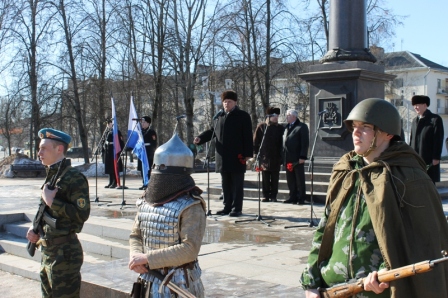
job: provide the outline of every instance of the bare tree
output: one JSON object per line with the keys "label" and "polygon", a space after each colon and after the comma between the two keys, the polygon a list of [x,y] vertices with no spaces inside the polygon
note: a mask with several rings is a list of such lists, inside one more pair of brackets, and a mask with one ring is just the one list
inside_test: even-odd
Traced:
{"label": "bare tree", "polygon": [[194,137],[193,116],[195,99],[193,94],[198,83],[197,74],[198,65],[207,48],[203,43],[205,37],[209,31],[210,25],[207,21],[205,12],[207,0],[174,0],[172,10],[170,14],[172,21],[174,33],[174,45],[175,47],[171,53],[171,57],[175,60],[174,64],[177,78],[177,85],[182,95],[185,109],[187,130],[186,137],[187,143],[192,143]]}
{"label": "bare tree", "polygon": [[384,0],[369,0],[367,6],[367,13],[368,41],[369,45],[384,46],[389,40],[395,36],[395,32],[394,29],[398,26],[403,26],[403,21],[407,16],[398,15],[394,13],[391,9],[387,8]]}
{"label": "bare tree", "polygon": [[65,40],[66,52],[68,60],[67,69],[61,69],[67,75],[71,82],[72,86],[71,93],[66,96],[75,113],[75,118],[77,123],[78,131],[83,149],[84,159],[85,163],[89,163],[88,143],[86,130],[84,126],[83,112],[81,108],[81,102],[78,84],[78,77],[75,60],[76,56],[75,49],[75,39],[82,29],[83,21],[85,21],[76,14],[71,14],[71,10],[76,11],[80,8],[78,1],[72,1],[68,4],[63,0],[59,0],[59,3],[52,3],[57,10],[60,18],[58,22],[63,32],[63,36]]}
{"label": "bare tree", "polygon": [[52,15],[49,3],[37,0],[22,1],[14,1],[12,11],[13,17],[11,20],[15,24],[11,24],[6,28],[10,31],[11,37],[15,44],[15,54],[11,58],[11,67],[10,69],[12,76],[16,78],[15,93],[19,94],[30,99],[30,137],[31,159],[38,148],[39,138],[36,132],[41,128],[42,118],[41,108],[44,104],[45,99],[39,96],[44,94],[38,90],[43,84],[45,73],[44,63],[48,56],[39,56],[40,53],[44,53],[49,46],[49,38],[54,32],[52,26]]}

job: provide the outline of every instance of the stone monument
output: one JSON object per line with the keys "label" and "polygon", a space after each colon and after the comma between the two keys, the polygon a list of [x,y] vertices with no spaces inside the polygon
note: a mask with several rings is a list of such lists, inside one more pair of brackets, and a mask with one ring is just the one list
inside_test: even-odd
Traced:
{"label": "stone monument", "polygon": [[360,101],[367,98],[384,98],[385,83],[391,80],[396,76],[384,74],[384,66],[375,64],[376,59],[370,52],[367,42],[366,7],[366,0],[330,0],[330,17],[328,51],[320,61],[320,64],[310,66],[307,73],[298,74],[300,78],[307,81],[310,85],[310,137],[313,142],[316,130],[319,126],[318,138],[313,156],[320,158],[325,157],[336,158],[353,149],[352,137],[345,127],[342,121],[346,118],[353,107]]}

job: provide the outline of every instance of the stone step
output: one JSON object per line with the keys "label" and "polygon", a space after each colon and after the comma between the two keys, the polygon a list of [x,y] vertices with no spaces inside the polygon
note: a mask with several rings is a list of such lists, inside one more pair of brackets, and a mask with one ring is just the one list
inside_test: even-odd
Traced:
{"label": "stone step", "polygon": [[[84,251],[84,261],[81,271],[82,276],[81,297],[108,297],[121,298],[128,297],[133,283],[137,278],[138,274],[131,272],[127,267],[129,256],[129,234],[134,220],[120,218],[113,219],[91,216],[84,226],[83,232],[78,235]],[[39,272],[41,256],[40,250],[36,250],[34,258],[29,255],[26,249],[27,244],[26,233],[31,224],[29,221],[34,215],[30,213],[13,215],[7,214],[0,215],[0,221],[2,225],[2,232],[0,232],[0,270],[8,272],[39,281]]]}
{"label": "stone step", "polygon": [[[129,244],[128,240],[132,224],[131,220],[124,221],[120,220],[111,221],[104,218],[103,219],[92,217],[92,219],[89,218],[84,227],[82,232],[77,235],[85,252],[104,256],[116,259],[123,258],[128,258],[129,254]],[[18,221],[20,222],[4,224],[3,226],[6,232],[14,236],[19,239],[23,239],[26,244],[26,233],[30,226],[30,222],[22,221]]]}
{"label": "stone step", "polygon": [[[19,237],[15,235],[4,232],[0,233],[0,251],[26,259],[32,260],[40,263],[41,257],[41,253],[40,249],[36,249],[35,254],[32,258],[27,251],[27,245],[28,241],[24,238]],[[84,254],[84,262],[86,263],[95,264],[112,261],[118,259],[112,256],[93,252],[85,250],[83,244]],[[129,255],[129,250],[126,250],[127,258]],[[115,251],[113,255],[118,255]]]}
{"label": "stone step", "polygon": [[[316,192],[326,192],[328,187],[328,183],[325,182],[313,181],[313,191]],[[245,180],[244,185],[245,188],[254,189],[252,188],[258,189],[259,186],[258,181]],[[287,182],[283,180],[279,180],[279,190],[288,190]],[[305,183],[307,193],[311,191],[311,181],[307,181]],[[262,182],[260,180],[260,188]]]}
{"label": "stone step", "polygon": [[[138,274],[131,272],[127,267],[127,260],[123,259],[97,264],[90,264],[85,261],[81,269],[82,280],[80,296],[84,298],[111,297],[109,298],[128,298],[132,288],[132,284],[137,278]],[[40,281],[39,271],[40,267],[40,262],[24,258],[7,253],[0,253],[0,270],[38,281]]]}
{"label": "stone step", "polygon": [[[258,200],[259,194],[259,193],[258,189],[248,188],[244,188],[244,199],[247,200]],[[327,193],[313,191],[313,198],[314,202],[323,204],[325,202],[326,194]],[[276,198],[280,201],[289,199],[289,191],[287,190],[279,190],[279,192]],[[210,187],[209,192],[210,190],[210,194],[215,195],[221,195],[222,188],[218,187]],[[307,193],[306,200],[310,201],[310,197],[311,193],[307,191]],[[263,198],[262,194],[260,194],[261,198]]]}
{"label": "stone step", "polygon": [[[324,204],[331,174],[329,173],[315,172],[313,175],[313,198],[315,202]],[[245,199],[258,199],[258,174],[252,171],[248,171],[245,176],[244,187],[244,195]],[[282,200],[287,199],[288,189],[285,172],[281,170],[280,174],[278,199]],[[448,180],[435,183],[442,200],[444,199],[448,199]],[[308,201],[311,194],[311,173],[305,171],[305,180],[307,199]],[[210,187],[210,194],[217,195],[221,195],[221,186],[216,184]]]}

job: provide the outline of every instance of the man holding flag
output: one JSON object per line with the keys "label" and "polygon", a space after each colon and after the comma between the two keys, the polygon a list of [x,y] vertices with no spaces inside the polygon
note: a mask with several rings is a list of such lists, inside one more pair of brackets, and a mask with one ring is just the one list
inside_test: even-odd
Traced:
{"label": "man holding flag", "polygon": [[118,125],[116,120],[116,116],[114,102],[112,97],[112,119],[107,119],[107,123],[109,130],[109,132],[106,138],[103,149],[103,160],[105,167],[105,173],[109,175],[109,184],[104,187],[106,188],[115,188],[120,185],[120,180],[119,173],[123,171],[123,164],[119,156],[124,146],[121,133],[118,129]]}
{"label": "man holding flag", "polygon": [[[151,167],[153,160],[154,153],[157,147],[157,136],[154,130],[150,129],[151,119],[149,116],[143,116],[142,118],[138,118],[133,101],[133,97],[131,97],[130,110],[128,126],[128,143],[127,147],[133,149],[133,153],[138,157],[138,169],[141,173],[143,184],[144,185],[138,189],[142,190],[146,189],[150,178],[151,171]],[[141,128],[136,121],[141,122]]]}

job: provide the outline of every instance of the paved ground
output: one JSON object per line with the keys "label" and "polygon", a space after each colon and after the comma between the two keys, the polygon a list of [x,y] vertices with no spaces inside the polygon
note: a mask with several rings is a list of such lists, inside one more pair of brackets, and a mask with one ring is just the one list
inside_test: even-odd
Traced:
{"label": "paved ground", "polygon": [[[206,288],[207,297],[303,297],[303,292],[300,288],[299,276],[306,260],[315,227],[309,227],[311,216],[316,224],[323,211],[323,205],[305,205],[301,206],[278,203],[261,203],[253,199],[245,199],[244,204],[244,215],[237,219],[226,216],[209,216],[203,245],[198,259],[203,270],[203,281]],[[136,209],[133,205],[142,192],[137,189],[142,184],[139,177],[126,177],[126,184],[129,188],[125,190],[105,189],[106,178],[89,178],[92,207],[92,215],[110,218],[134,218]],[[3,212],[36,209],[42,179],[31,178],[27,179],[6,179],[0,179],[0,202]],[[2,291],[2,297],[40,297],[40,287],[38,282],[0,271],[0,287]],[[212,213],[222,209],[222,202],[215,196],[203,195]],[[193,174],[196,182],[203,190],[207,190],[207,173]],[[220,175],[210,172],[210,185],[220,185]],[[445,212],[448,216],[448,200],[443,202]],[[443,179],[448,180],[448,174],[443,174]],[[248,173],[249,177],[255,173]]]}

